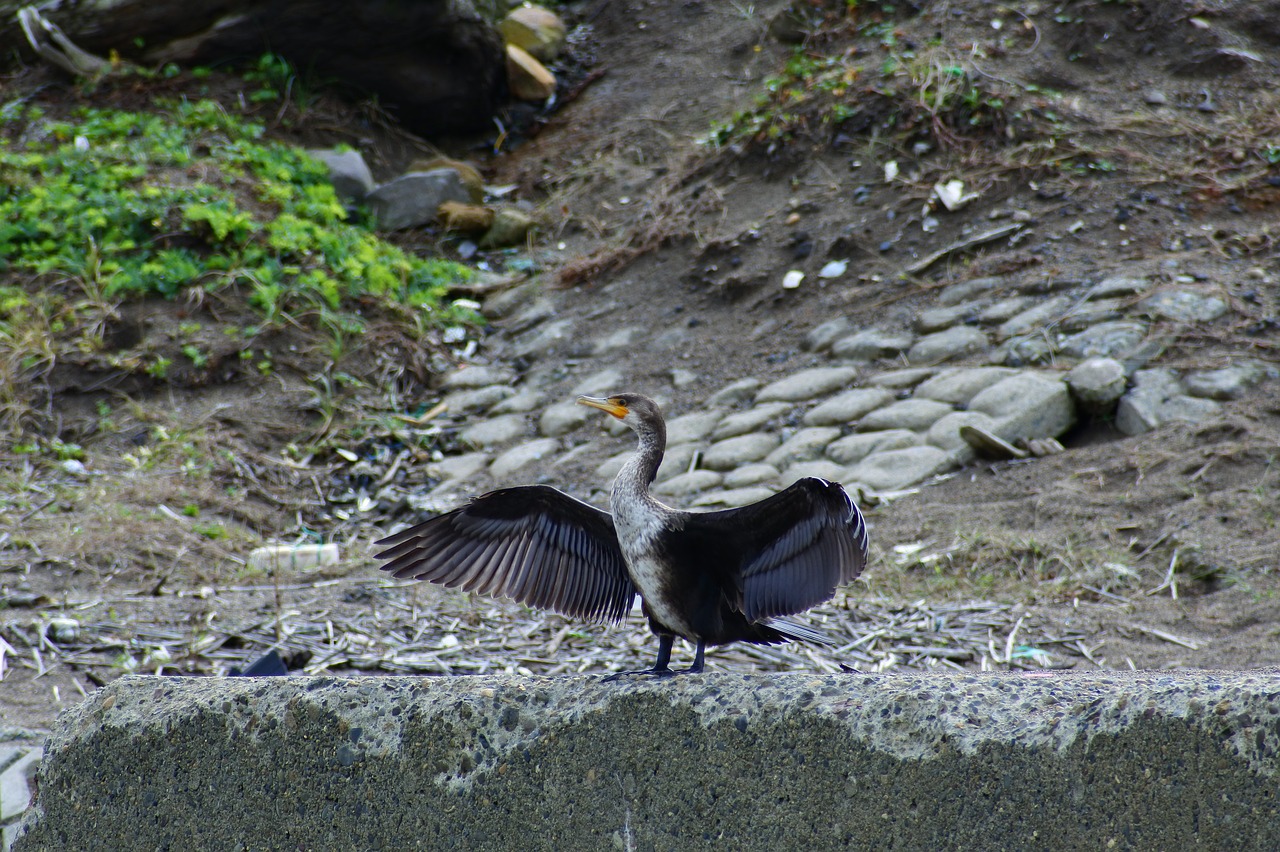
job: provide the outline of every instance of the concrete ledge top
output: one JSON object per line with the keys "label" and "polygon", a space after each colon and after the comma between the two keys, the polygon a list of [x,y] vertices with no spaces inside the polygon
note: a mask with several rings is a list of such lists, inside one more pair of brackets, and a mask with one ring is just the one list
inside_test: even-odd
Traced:
{"label": "concrete ledge top", "polygon": [[467,848],[673,848],[722,843],[728,848],[792,848],[857,844],[934,848],[1023,847],[1031,837],[1078,837],[1080,848],[1172,848],[1230,840],[1232,848],[1280,848],[1280,669],[1241,672],[1029,673],[894,675],[738,675],[726,673],[602,683],[595,677],[121,678],[60,717],[40,770],[37,798],[14,848],[435,848],[464,841]]}

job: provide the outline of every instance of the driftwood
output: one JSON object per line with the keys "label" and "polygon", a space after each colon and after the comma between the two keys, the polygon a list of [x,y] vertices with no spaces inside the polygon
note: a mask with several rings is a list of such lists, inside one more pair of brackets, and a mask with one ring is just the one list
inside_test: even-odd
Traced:
{"label": "driftwood", "polygon": [[[419,0],[415,2],[323,0],[56,0],[36,5],[39,15],[89,56],[115,54],[141,64],[210,64],[255,57],[272,50],[305,72],[345,82],[377,95],[381,104],[409,128],[425,134],[463,132],[488,126],[495,110],[506,95],[505,58],[500,36],[467,0]],[[0,0],[0,49],[7,53],[32,49],[17,12],[30,4]]]}

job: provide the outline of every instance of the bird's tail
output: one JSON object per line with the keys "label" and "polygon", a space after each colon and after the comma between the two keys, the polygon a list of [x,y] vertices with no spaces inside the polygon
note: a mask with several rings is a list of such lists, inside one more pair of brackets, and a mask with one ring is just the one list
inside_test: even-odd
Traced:
{"label": "bird's tail", "polygon": [[830,646],[838,644],[824,634],[806,625],[780,618],[768,618],[759,623],[775,631],[783,637],[789,639]]}

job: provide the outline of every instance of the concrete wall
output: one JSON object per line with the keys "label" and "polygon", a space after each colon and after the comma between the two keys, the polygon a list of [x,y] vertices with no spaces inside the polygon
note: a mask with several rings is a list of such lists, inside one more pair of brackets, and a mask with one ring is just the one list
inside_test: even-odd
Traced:
{"label": "concrete wall", "polygon": [[37,804],[28,812],[15,848],[20,850],[163,849],[827,849],[1280,849],[1280,671],[1221,673],[743,676],[728,673],[606,684],[590,677],[120,679],[61,717],[39,770]]}

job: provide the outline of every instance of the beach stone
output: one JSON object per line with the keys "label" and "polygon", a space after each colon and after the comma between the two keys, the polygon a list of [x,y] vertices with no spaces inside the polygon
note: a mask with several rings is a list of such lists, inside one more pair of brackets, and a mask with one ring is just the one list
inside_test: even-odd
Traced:
{"label": "beach stone", "polygon": [[780,474],[778,469],[772,465],[762,462],[757,462],[744,465],[726,473],[724,477],[723,483],[726,488],[737,488],[775,481]]}
{"label": "beach stone", "polygon": [[915,340],[915,336],[907,332],[891,332],[878,329],[867,329],[841,338],[832,343],[831,350],[834,357],[865,361],[896,356],[907,350]]}
{"label": "beach stone", "polygon": [[1031,307],[1036,301],[1033,297],[1023,296],[1004,298],[988,306],[979,312],[976,318],[978,322],[985,325],[1003,323],[1011,319]]}
{"label": "beach stone", "polygon": [[1187,391],[1192,396],[1217,400],[1227,400],[1241,398],[1249,388],[1260,382],[1267,372],[1261,364],[1247,362],[1215,370],[1193,371],[1184,376],[1183,381]]}
{"label": "beach stone", "polygon": [[1012,368],[1049,363],[1052,359],[1055,350],[1054,345],[1042,331],[1034,334],[1012,338],[1004,342],[993,354],[992,360],[1001,362]]}
{"label": "beach stone", "polygon": [[767,423],[791,411],[793,407],[790,403],[776,402],[763,404],[742,412],[731,414],[723,418],[715,428],[712,434],[713,439],[718,440],[757,431]]}
{"label": "beach stone", "polygon": [[515,380],[515,372],[503,367],[475,365],[463,367],[445,374],[441,384],[443,388],[451,390],[462,389],[479,389],[487,386],[509,384]]}
{"label": "beach stone", "polygon": [[750,462],[761,461],[780,445],[780,439],[775,434],[755,432],[722,440],[710,446],[705,452],[702,459],[702,466],[709,470],[726,471]]}
{"label": "beach stone", "polygon": [[884,491],[902,490],[917,484],[937,474],[953,468],[955,463],[949,453],[935,446],[922,445],[903,449],[878,451],[868,456],[848,470],[845,475],[848,479],[863,483],[875,490]]}
{"label": "beach stone", "polygon": [[541,325],[529,331],[513,343],[512,354],[519,358],[536,358],[545,355],[563,342],[572,339],[574,323],[572,319],[565,318]]}
{"label": "beach stone", "polygon": [[938,373],[937,367],[923,367],[886,371],[870,377],[867,382],[871,386],[900,390],[912,388]]}
{"label": "beach stone", "polygon": [[997,277],[982,277],[951,285],[945,288],[939,293],[937,301],[941,305],[948,306],[972,300],[976,297],[993,289],[1005,286],[1009,283],[1003,278]]}
{"label": "beach stone", "polygon": [[506,321],[503,325],[503,330],[510,336],[515,336],[555,316],[557,312],[555,305],[550,299],[544,296],[538,296],[522,304]]}
{"label": "beach stone", "polygon": [[1138,370],[1133,376],[1134,386],[1120,401],[1117,407],[1115,425],[1125,435],[1143,434],[1171,421],[1202,422],[1220,412],[1222,406],[1214,401],[1186,395],[1175,373],[1167,369]]}
{"label": "beach stone", "polygon": [[731,508],[742,507],[766,499],[776,493],[773,489],[761,486],[750,486],[741,488],[713,491],[702,495],[694,500],[691,505],[697,507],[721,506]]}
{"label": "beach stone", "polygon": [[842,482],[847,471],[845,467],[835,462],[825,459],[816,459],[797,462],[787,467],[781,475],[779,482],[781,487],[786,487],[803,478],[812,477],[838,483]]}
{"label": "beach stone", "polygon": [[966,464],[976,456],[973,449],[960,434],[961,427],[972,426],[994,433],[997,428],[997,422],[987,415],[980,412],[968,411],[955,411],[941,418],[931,426],[925,436],[926,443],[947,451],[958,464]]}
{"label": "beach stone", "polygon": [[596,444],[589,442],[580,444],[560,454],[551,463],[552,469],[562,469],[570,465],[589,464],[598,459],[600,453],[599,448]]}
{"label": "beach stone", "polygon": [[1057,327],[1058,331],[1064,333],[1074,333],[1104,322],[1117,321],[1124,317],[1127,306],[1122,299],[1108,299],[1075,304],[1061,319]]}
{"label": "beach stone", "polygon": [[967,326],[957,326],[952,328],[922,337],[908,350],[907,359],[913,363],[937,363],[985,349],[991,344],[987,335],[979,329]]}
{"label": "beach stone", "polygon": [[838,394],[824,401],[804,415],[803,422],[809,426],[836,426],[855,422],[869,412],[891,403],[894,399],[893,392],[880,388],[856,388]]}
{"label": "beach stone", "polygon": [[896,430],[924,431],[940,418],[952,412],[953,408],[948,404],[927,399],[910,399],[897,402],[869,413],[858,422],[857,429],[862,432]]}
{"label": "beach stone", "polygon": [[839,439],[827,446],[826,455],[832,460],[844,465],[856,464],[872,453],[884,450],[896,450],[920,445],[923,441],[920,434],[908,430],[891,430],[850,435]]}
{"label": "beach stone", "polygon": [[644,335],[646,330],[638,326],[627,326],[615,330],[608,334],[596,339],[592,346],[592,352],[596,357],[620,351],[631,350]]}
{"label": "beach stone", "polygon": [[1060,349],[1065,354],[1076,358],[1122,356],[1141,344],[1147,333],[1147,324],[1135,321],[1116,321],[1102,323],[1066,338],[1061,342]]}
{"label": "beach stone", "polygon": [[698,453],[697,447],[693,444],[683,444],[668,448],[656,476],[657,481],[662,481],[682,474],[689,471],[690,467]]}
{"label": "beach stone", "polygon": [[1151,285],[1150,279],[1140,276],[1113,275],[1104,279],[1090,289],[1086,297],[1091,300],[1116,298],[1136,295],[1147,291]]}
{"label": "beach stone", "polygon": [[[634,449],[629,449],[608,458],[596,467],[594,473],[596,478],[601,481],[612,482],[628,459],[634,454]],[[663,463],[665,464],[672,454],[668,453]]]}
{"label": "beach stone", "polygon": [[609,367],[597,371],[575,382],[570,391],[571,395],[605,396],[623,391],[624,375],[620,369]]}
{"label": "beach stone", "polygon": [[1127,385],[1127,378],[1123,364],[1111,358],[1094,357],[1084,361],[1071,370],[1066,377],[1066,382],[1075,399],[1082,409],[1095,413],[1106,413],[1111,411],[1124,393]]}
{"label": "beach stone", "polygon": [[1070,307],[1074,300],[1068,296],[1056,296],[1045,300],[1019,313],[999,326],[997,333],[1001,339],[1025,334],[1042,328],[1059,319]]}
{"label": "beach stone", "polygon": [[498,403],[490,410],[490,414],[526,413],[536,410],[544,405],[546,398],[546,394],[530,389],[521,389]]}
{"label": "beach stone", "polygon": [[958,304],[923,310],[915,318],[914,325],[917,331],[923,333],[931,333],[941,331],[964,321],[966,317],[973,316],[980,309],[981,305],[970,302],[966,302]]}
{"label": "beach stone", "polygon": [[819,352],[828,350],[838,338],[847,336],[854,327],[852,321],[848,317],[840,316],[826,321],[811,329],[805,336],[802,342],[802,347],[807,350]]}
{"label": "beach stone", "polygon": [[501,454],[490,464],[489,473],[495,480],[500,481],[535,462],[542,460],[558,452],[560,448],[560,442],[553,438],[544,438],[525,443]]}
{"label": "beach stone", "polygon": [[826,446],[841,436],[841,429],[834,427],[808,427],[799,430],[765,458],[765,462],[780,468],[784,468],[794,462],[811,460],[821,457]]}
{"label": "beach stone", "polygon": [[708,470],[695,470],[674,476],[655,485],[653,491],[658,494],[675,497],[683,497],[719,486],[723,478],[722,474]]}
{"label": "beach stone", "polygon": [[1029,440],[1063,435],[1075,422],[1075,411],[1067,385],[1063,381],[1032,372],[1023,372],[1005,379],[975,395],[969,404],[969,410],[985,413],[1000,423],[993,433],[1011,443],[1019,438]]}
{"label": "beach stone", "polygon": [[476,447],[487,448],[510,442],[525,436],[527,432],[527,422],[524,416],[516,414],[503,415],[479,422],[459,432],[459,439],[465,444]]}
{"label": "beach stone", "polygon": [[805,401],[846,388],[857,378],[858,371],[850,367],[818,367],[799,371],[790,376],[767,385],[758,392],[756,399],[758,403],[778,401],[795,402]]}
{"label": "beach stone", "polygon": [[485,469],[489,465],[491,458],[490,454],[482,452],[471,452],[447,457],[437,462],[431,462],[426,466],[427,474],[441,481],[464,480],[468,479]]}
{"label": "beach stone", "polygon": [[706,405],[713,408],[728,407],[751,401],[763,383],[757,378],[749,377],[732,382],[711,395],[706,401]]}
{"label": "beach stone", "polygon": [[447,412],[451,414],[469,414],[488,411],[502,401],[514,395],[515,391],[508,385],[492,385],[486,387],[457,391],[446,396],[443,401],[447,406]]}
{"label": "beach stone", "polygon": [[928,379],[916,387],[913,395],[917,399],[926,399],[956,405],[966,405],[974,395],[1004,379],[1016,374],[1016,370],[1000,367],[978,367],[953,369],[942,372]]}
{"label": "beach stone", "polygon": [[420,172],[411,172],[400,176],[374,189],[365,196],[364,201],[379,230],[396,230],[428,224],[435,219],[440,204],[448,200],[470,203],[470,194],[458,172],[449,167]]}
{"label": "beach stone", "polygon": [[549,437],[558,437],[569,433],[581,427],[594,417],[598,417],[599,413],[592,409],[574,402],[561,402],[550,405],[544,409],[539,419],[539,430],[542,435]]}
{"label": "beach stone", "polygon": [[670,371],[670,375],[673,387],[678,390],[682,390],[694,386],[700,379],[699,374],[693,371],[679,368],[675,368]]}
{"label": "beach stone", "polygon": [[1225,300],[1217,296],[1190,289],[1170,289],[1153,295],[1143,300],[1140,305],[1145,311],[1156,317],[1182,322],[1210,322],[1224,315],[1229,310]]}
{"label": "beach stone", "polygon": [[709,436],[724,416],[721,412],[694,412],[677,417],[667,422],[667,437],[669,445],[700,441]]}

